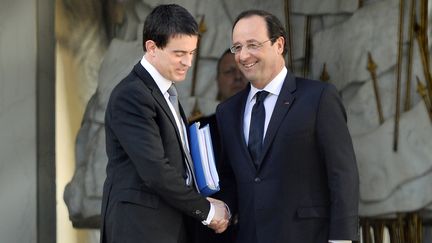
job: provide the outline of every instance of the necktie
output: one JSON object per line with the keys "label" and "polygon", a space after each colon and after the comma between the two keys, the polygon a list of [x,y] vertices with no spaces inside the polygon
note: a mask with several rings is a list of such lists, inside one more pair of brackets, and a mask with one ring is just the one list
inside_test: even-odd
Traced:
{"label": "necktie", "polygon": [[249,135],[248,148],[254,163],[257,169],[259,166],[259,158],[261,154],[262,150],[263,136],[264,131],[265,115],[264,99],[267,97],[268,93],[267,91],[260,91],[256,93],[256,102],[252,109],[252,113],[251,117]]}
{"label": "necktie", "polygon": [[179,131],[182,143],[183,150],[186,158],[186,170],[187,176],[186,183],[187,185],[191,185],[192,181],[193,181],[197,189],[198,189],[195,179],[195,175],[194,174],[192,161],[189,150],[187,144],[186,145],[187,141],[186,135],[184,129],[184,124],[181,116],[179,110],[178,94],[176,89],[174,85],[171,85],[167,92],[168,92],[169,96],[170,103],[172,104],[176,113],[175,115],[176,115],[180,123],[180,126]]}

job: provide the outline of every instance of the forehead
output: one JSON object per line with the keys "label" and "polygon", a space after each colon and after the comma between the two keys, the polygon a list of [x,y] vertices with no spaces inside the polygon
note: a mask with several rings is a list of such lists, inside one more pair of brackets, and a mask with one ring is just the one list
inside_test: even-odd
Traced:
{"label": "forehead", "polygon": [[220,63],[221,66],[232,65],[230,64],[235,63],[234,54],[228,53],[224,55],[221,60]]}
{"label": "forehead", "polygon": [[268,37],[267,25],[263,17],[257,15],[253,15],[245,18],[240,19],[236,24],[233,29],[232,38],[233,36],[233,43],[240,42],[244,42],[253,40],[257,40],[261,41]]}
{"label": "forehead", "polygon": [[187,51],[192,51],[196,49],[198,38],[199,37],[195,35],[178,34],[174,35],[173,35],[168,38],[166,47],[172,49]]}

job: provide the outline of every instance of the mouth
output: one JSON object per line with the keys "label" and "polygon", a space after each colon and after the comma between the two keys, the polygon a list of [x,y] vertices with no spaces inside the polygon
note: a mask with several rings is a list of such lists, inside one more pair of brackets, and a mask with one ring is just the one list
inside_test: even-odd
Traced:
{"label": "mouth", "polygon": [[181,74],[185,74],[187,72],[187,68],[186,70],[177,70],[177,73]]}
{"label": "mouth", "polygon": [[256,62],[252,62],[254,63],[242,64],[242,65],[245,69],[249,69],[256,65],[258,63]]}

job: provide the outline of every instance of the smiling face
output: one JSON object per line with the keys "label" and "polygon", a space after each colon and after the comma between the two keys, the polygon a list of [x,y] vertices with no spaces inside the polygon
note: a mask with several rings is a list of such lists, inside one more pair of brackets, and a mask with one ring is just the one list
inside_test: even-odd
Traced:
{"label": "smiling face", "polygon": [[186,77],[188,69],[192,66],[193,59],[197,46],[198,37],[194,35],[191,36],[189,35],[180,34],[175,36],[170,37],[166,46],[162,48],[157,47],[154,41],[149,40],[145,43],[147,52],[146,55],[147,60],[154,66],[163,77],[169,80],[174,82],[178,82],[183,81]]}
{"label": "smiling face", "polygon": [[[285,64],[285,62],[282,54],[284,49],[284,37],[279,37],[271,41],[266,41],[270,39],[268,34],[267,25],[263,17],[255,15],[254,15],[240,19],[233,28],[233,45],[241,45],[242,47],[240,51],[235,54],[235,59],[237,64],[242,72],[251,83],[257,88],[262,89],[281,71]],[[256,49],[248,49],[246,45],[256,43],[262,44],[263,45]]]}

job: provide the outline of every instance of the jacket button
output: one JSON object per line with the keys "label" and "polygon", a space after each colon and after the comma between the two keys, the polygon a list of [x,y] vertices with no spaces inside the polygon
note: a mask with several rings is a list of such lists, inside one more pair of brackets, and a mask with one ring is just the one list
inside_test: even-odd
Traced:
{"label": "jacket button", "polygon": [[201,214],[202,212],[200,210],[196,210],[194,213],[197,215]]}
{"label": "jacket button", "polygon": [[257,177],[253,180],[257,183],[261,182],[261,179],[258,177]]}

